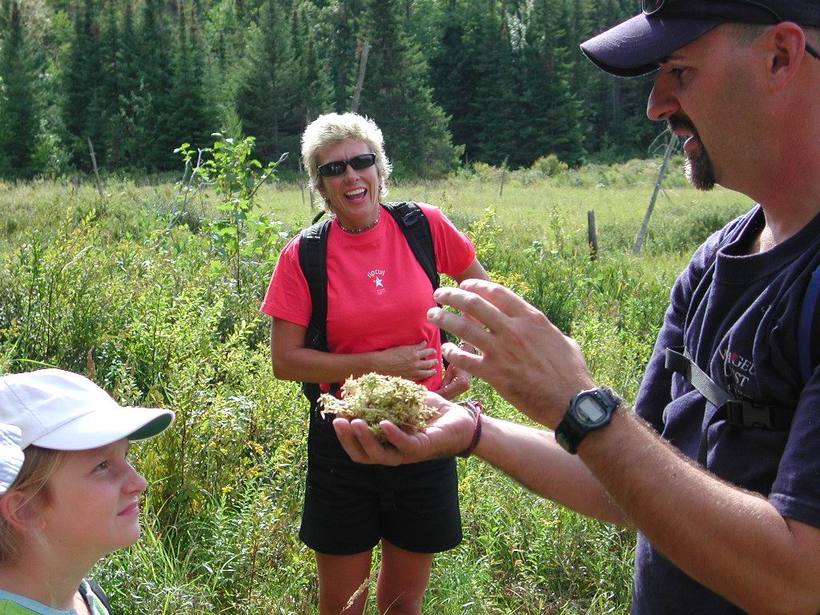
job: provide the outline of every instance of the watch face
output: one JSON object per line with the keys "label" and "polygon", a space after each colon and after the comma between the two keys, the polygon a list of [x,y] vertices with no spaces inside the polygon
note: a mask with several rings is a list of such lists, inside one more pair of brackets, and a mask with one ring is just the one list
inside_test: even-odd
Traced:
{"label": "watch face", "polygon": [[576,406],[578,420],[586,424],[595,425],[607,417],[606,411],[596,399],[591,396],[583,396],[578,399]]}

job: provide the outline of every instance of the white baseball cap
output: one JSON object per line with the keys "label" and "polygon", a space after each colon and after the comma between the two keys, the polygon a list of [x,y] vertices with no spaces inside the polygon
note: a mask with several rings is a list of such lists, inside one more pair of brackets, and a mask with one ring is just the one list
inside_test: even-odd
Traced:
{"label": "white baseball cap", "polygon": [[45,369],[0,377],[0,422],[18,427],[22,433],[19,444],[24,449],[31,444],[54,450],[85,450],[107,445],[120,439],[139,440],[157,435],[169,426],[174,418],[174,412],[165,409],[121,407],[101,388],[85,377],[60,369]]}
{"label": "white baseball cap", "polygon": [[15,481],[24,461],[24,454],[20,445],[21,431],[17,426],[5,424],[0,424],[0,495],[4,494]]}

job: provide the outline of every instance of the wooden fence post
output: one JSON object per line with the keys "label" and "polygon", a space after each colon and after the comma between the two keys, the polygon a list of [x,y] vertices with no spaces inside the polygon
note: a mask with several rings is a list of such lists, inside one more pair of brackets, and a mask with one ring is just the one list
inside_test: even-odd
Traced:
{"label": "wooden fence post", "polygon": [[590,250],[590,260],[596,260],[598,251],[598,244],[594,209],[587,212],[588,224],[588,242]]}
{"label": "wooden fence post", "polygon": [[508,157],[505,157],[500,170],[500,179],[499,198],[503,197],[503,192],[505,181],[506,175],[508,170],[507,163]]}

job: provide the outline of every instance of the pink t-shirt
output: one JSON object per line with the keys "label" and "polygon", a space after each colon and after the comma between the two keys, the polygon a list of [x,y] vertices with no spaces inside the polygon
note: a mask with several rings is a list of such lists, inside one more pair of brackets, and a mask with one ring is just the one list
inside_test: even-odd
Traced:
{"label": "pink t-shirt", "polygon": [[[328,237],[327,257],[328,292],[327,333],[329,351],[336,353],[354,353],[381,350],[400,345],[413,344],[425,341],[436,350],[439,361],[436,375],[422,382],[430,391],[439,388],[442,376],[440,338],[439,329],[426,320],[427,309],[435,305],[430,282],[417,260],[397,223],[389,213],[383,211],[375,228],[359,234],[346,233],[333,220]],[[282,250],[261,308],[268,315],[305,327],[309,324],[312,308],[310,293],[299,263],[299,234]],[[467,236],[462,233],[435,207],[419,203],[429,223],[434,244],[437,270],[453,277],[463,272],[475,259],[475,248]]]}

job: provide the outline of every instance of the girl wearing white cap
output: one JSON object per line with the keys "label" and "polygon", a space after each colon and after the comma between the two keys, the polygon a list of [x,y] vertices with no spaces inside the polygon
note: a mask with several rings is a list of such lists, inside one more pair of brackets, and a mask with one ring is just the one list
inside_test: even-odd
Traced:
{"label": "girl wearing white cap", "polygon": [[130,465],[127,455],[130,441],[157,435],[171,424],[174,414],[164,409],[123,408],[89,379],[63,370],[49,369],[0,377],[0,424],[0,465],[0,614],[9,615],[38,613],[44,615],[109,615],[106,595],[84,576],[103,555],[134,542],[139,538],[139,500],[147,481]]}

